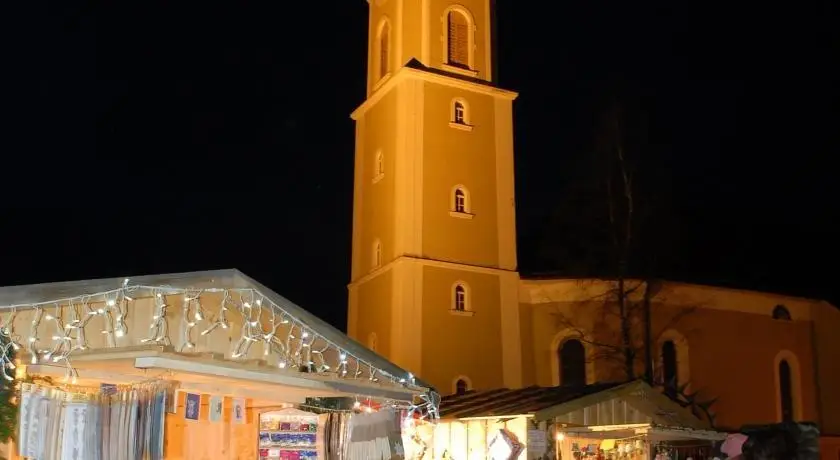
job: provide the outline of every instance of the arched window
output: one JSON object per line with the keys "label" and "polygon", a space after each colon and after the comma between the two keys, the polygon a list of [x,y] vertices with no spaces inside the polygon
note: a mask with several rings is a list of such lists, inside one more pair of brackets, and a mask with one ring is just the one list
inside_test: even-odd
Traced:
{"label": "arched window", "polygon": [[677,351],[675,343],[671,340],[663,342],[661,351],[662,357],[662,362],[663,380],[666,391],[674,391],[677,387],[679,383],[678,370]]}
{"label": "arched window", "polygon": [[373,268],[380,268],[382,261],[382,252],[381,243],[377,238],[373,245],[372,262]]}
{"label": "arched window", "polygon": [[468,69],[470,66],[470,22],[467,16],[462,11],[454,10],[450,10],[447,16],[448,27],[447,36],[447,64],[454,66]]}
{"label": "arched window", "polygon": [[463,213],[467,212],[466,207],[466,197],[463,189],[457,188],[454,195],[454,208],[455,212],[459,212]]}
{"label": "arched window", "polygon": [[586,383],[586,366],[585,349],[581,341],[575,339],[571,339],[564,342],[558,351],[558,358],[560,362],[560,383],[564,386],[584,386]]}
{"label": "arched window", "polygon": [[453,309],[457,311],[466,311],[467,307],[467,294],[465,286],[462,284],[456,284],[454,288],[454,294]]}
{"label": "arched window", "polygon": [[375,183],[376,182],[381,179],[384,175],[385,171],[384,166],[384,157],[381,151],[377,151],[375,159],[374,168],[374,175],[373,179]]}
{"label": "arched window", "polygon": [[462,185],[457,185],[452,188],[450,197],[450,214],[455,217],[470,219],[473,217],[472,213],[471,205],[470,192]]}
{"label": "arched window", "polygon": [[383,19],[379,29],[377,43],[377,50],[376,77],[380,80],[386,76],[390,69],[390,25],[387,19]]}
{"label": "arched window", "polygon": [[783,422],[792,421],[794,420],[794,410],[793,389],[792,374],[790,364],[785,360],[781,360],[778,366],[781,414]]}
{"label": "arched window", "polygon": [[469,389],[468,383],[463,379],[458,379],[455,386],[455,394],[458,395],[462,395],[466,393]]}
{"label": "arched window", "polygon": [[466,117],[466,109],[465,104],[461,101],[456,100],[453,105],[453,122],[457,124],[461,124],[463,125],[467,124]]}
{"label": "arched window", "polygon": [[783,305],[777,305],[773,310],[772,315],[773,319],[779,320],[788,321],[792,320],[789,310]]}

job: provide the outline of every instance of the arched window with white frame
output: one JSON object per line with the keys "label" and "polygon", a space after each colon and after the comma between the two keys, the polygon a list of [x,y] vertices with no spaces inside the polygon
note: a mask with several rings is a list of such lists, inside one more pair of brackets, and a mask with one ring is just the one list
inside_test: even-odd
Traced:
{"label": "arched window with white frame", "polygon": [[466,218],[472,218],[472,211],[470,194],[467,188],[462,185],[456,185],[451,189],[450,208],[450,214],[455,217]]}
{"label": "arched window with white frame", "polygon": [[461,375],[453,379],[453,395],[463,395],[472,390],[473,386],[470,378]]}
{"label": "arched window with white frame", "polygon": [[662,364],[663,383],[667,392],[671,393],[675,395],[679,380],[678,371],[678,362],[676,345],[673,340],[665,340],[662,344],[661,350]]}
{"label": "arched window with white frame", "polygon": [[684,387],[690,383],[690,363],[689,344],[687,338],[681,333],[675,329],[668,329],[662,333],[657,341],[657,382],[670,392],[675,393],[677,388]]}
{"label": "arched window with white frame", "polygon": [[380,239],[376,239],[373,244],[372,251],[372,267],[375,269],[381,267],[382,261],[382,247]]}
{"label": "arched window with white frame", "polygon": [[466,286],[462,283],[456,283],[453,290],[453,310],[458,311],[467,311],[468,295]]}
{"label": "arched window with white frame", "polygon": [[448,9],[446,13],[446,64],[455,67],[465,69],[472,69],[473,52],[474,42],[474,22],[471,14],[463,7],[459,6]]}
{"label": "arched window with white frame", "polygon": [[[593,358],[590,342],[575,329],[564,329],[555,335],[549,348],[550,354],[550,360],[547,364],[551,367],[551,384],[555,386],[580,384],[581,378],[581,364],[583,364],[582,377],[584,384],[595,384],[595,362]],[[581,356],[581,346],[584,352]]]}
{"label": "arched window with white frame", "polygon": [[791,321],[792,317],[789,311],[785,306],[780,304],[775,306],[772,313],[772,318],[776,320],[787,321]]}
{"label": "arched window with white frame", "polygon": [[578,387],[585,386],[587,382],[586,369],[586,352],[583,343],[577,339],[567,339],[560,347],[558,351],[558,358],[560,362],[560,384],[563,386]]}
{"label": "arched window with white frame", "polygon": [[465,103],[461,100],[455,100],[453,104],[453,122],[459,124],[464,125],[468,124],[466,116],[467,116]]}
{"label": "arched window with white frame", "polygon": [[776,356],[773,363],[776,388],[776,398],[777,422],[792,421],[800,421],[804,419],[802,396],[802,378],[800,362],[797,356],[792,352],[788,350],[782,350]]}
{"label": "arched window with white frame", "polygon": [[385,78],[389,74],[391,61],[390,56],[391,51],[390,40],[391,36],[390,34],[391,28],[390,23],[387,17],[383,17],[378,27],[377,32],[376,47],[374,55],[375,59],[374,65],[375,69],[376,80],[379,81]]}
{"label": "arched window with white frame", "polygon": [[381,150],[378,150],[375,155],[373,173],[373,182],[375,183],[382,179],[385,173],[384,156]]}

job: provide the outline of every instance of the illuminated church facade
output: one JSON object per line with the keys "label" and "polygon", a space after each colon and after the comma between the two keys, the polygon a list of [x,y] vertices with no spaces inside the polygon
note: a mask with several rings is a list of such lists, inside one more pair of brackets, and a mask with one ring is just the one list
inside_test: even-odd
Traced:
{"label": "illuminated church facade", "polygon": [[[597,344],[609,326],[594,303],[613,287],[609,282],[595,280],[527,279],[517,272],[512,105],[518,94],[494,85],[493,0],[370,0],[367,98],[352,114],[356,127],[352,268],[349,296],[348,335],[436,386],[443,395],[461,391],[599,382],[616,378],[615,365],[598,360]],[[666,282],[652,299],[653,357],[657,378],[712,401],[718,427],[731,428],[786,419],[818,421],[824,434],[840,436],[840,310],[825,302],[763,293]]]}

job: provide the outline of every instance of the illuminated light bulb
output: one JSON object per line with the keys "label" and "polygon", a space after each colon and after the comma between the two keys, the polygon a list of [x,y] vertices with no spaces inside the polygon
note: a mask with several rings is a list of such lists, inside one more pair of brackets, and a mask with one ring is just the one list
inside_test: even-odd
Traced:
{"label": "illuminated light bulb", "polygon": [[126,287],[127,286],[129,282],[129,278],[125,278],[123,282],[123,287]]}
{"label": "illuminated light bulb", "polygon": [[160,297],[161,299],[162,295],[161,293],[157,293],[156,295],[159,299]]}
{"label": "illuminated light bulb", "polygon": [[33,343],[37,341],[37,338],[33,337],[29,337],[28,341],[31,343]]}
{"label": "illuminated light bulb", "polygon": [[7,367],[12,370],[16,369],[16,366],[10,361],[6,363],[6,365]]}
{"label": "illuminated light bulb", "polygon": [[15,351],[20,350],[20,345],[19,345],[15,342],[11,342],[12,346],[14,349]]}
{"label": "illuminated light bulb", "polygon": [[73,384],[76,384],[78,380],[76,376],[74,375],[71,380],[72,385]]}
{"label": "illuminated light bulb", "polygon": [[366,407],[365,410],[365,412],[370,413],[374,412],[372,411],[374,410],[370,407]]}
{"label": "illuminated light bulb", "polygon": [[557,441],[562,441],[566,438],[565,437],[564,433],[560,432],[558,432],[555,437]]}
{"label": "illuminated light bulb", "polygon": [[123,319],[123,315],[117,315],[117,321],[121,321]]}
{"label": "illuminated light bulb", "polygon": [[222,323],[221,326],[223,329],[227,329],[228,327],[229,326],[225,323]]}
{"label": "illuminated light bulb", "polygon": [[199,321],[203,320],[203,315],[198,311],[197,311],[194,316],[195,320]]}
{"label": "illuminated light bulb", "polygon": [[302,338],[308,338],[309,335],[308,332],[303,332],[302,334]]}
{"label": "illuminated light bulb", "polygon": [[124,331],[122,329],[118,329],[115,333],[116,337],[123,337],[124,335]]}
{"label": "illuminated light bulb", "polygon": [[359,401],[355,401],[353,407],[355,409],[359,409],[361,407],[361,403]]}
{"label": "illuminated light bulb", "polygon": [[251,304],[248,302],[246,302],[242,305],[246,308],[251,308]]}
{"label": "illuminated light bulb", "polygon": [[286,363],[285,361],[281,361],[278,363],[278,367],[282,369],[286,368]]}
{"label": "illuminated light bulb", "polygon": [[250,324],[250,326],[257,326],[259,323],[259,321],[251,321]]}
{"label": "illuminated light bulb", "polygon": [[157,320],[161,318],[160,317],[159,315],[154,315],[153,318],[153,320]]}
{"label": "illuminated light bulb", "polygon": [[105,312],[106,311],[102,308],[98,308],[100,309],[97,309],[97,313],[100,314],[104,314]]}
{"label": "illuminated light bulb", "polygon": [[31,364],[33,364],[33,365],[38,363],[38,357],[36,355],[32,355],[31,360]]}
{"label": "illuminated light bulb", "polygon": [[55,318],[52,315],[48,314],[45,317],[46,320],[52,320]]}
{"label": "illuminated light bulb", "polygon": [[107,306],[112,307],[116,305],[116,301],[112,299],[108,299],[106,303]]}
{"label": "illuminated light bulb", "polygon": [[262,300],[260,299],[259,298],[256,302],[257,305],[260,306],[262,305]]}
{"label": "illuminated light bulb", "polygon": [[194,327],[195,325],[195,323],[194,322],[190,322],[186,324],[190,327]]}
{"label": "illuminated light bulb", "polygon": [[53,337],[52,335],[52,340],[59,340],[62,338],[56,335],[54,335]]}

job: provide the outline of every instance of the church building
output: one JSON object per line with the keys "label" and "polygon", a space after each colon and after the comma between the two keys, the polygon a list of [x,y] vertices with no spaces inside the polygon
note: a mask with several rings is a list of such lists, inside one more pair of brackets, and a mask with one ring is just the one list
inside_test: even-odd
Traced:
{"label": "church building", "polygon": [[[348,335],[436,386],[442,394],[488,389],[596,383],[618,379],[615,366],[603,359],[598,347],[612,326],[598,312],[613,283],[599,280],[535,279],[520,276],[517,266],[512,105],[518,94],[496,86],[493,0],[369,0],[367,99],[351,114],[356,127],[352,268],[349,296]],[[796,420],[816,421],[825,435],[840,436],[840,310],[823,301],[680,283],[663,283],[651,299],[653,358],[657,381],[707,404],[719,427],[735,429],[744,424]]]}

